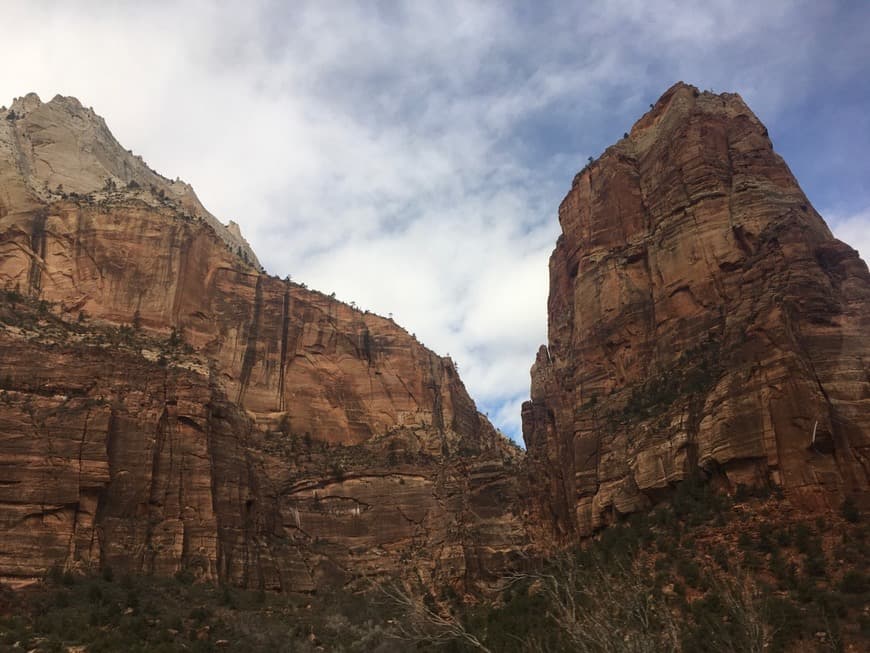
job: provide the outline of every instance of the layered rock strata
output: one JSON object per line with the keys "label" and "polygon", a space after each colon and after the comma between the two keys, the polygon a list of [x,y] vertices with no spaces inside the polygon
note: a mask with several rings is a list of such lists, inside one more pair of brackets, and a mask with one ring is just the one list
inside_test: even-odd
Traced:
{"label": "layered rock strata", "polygon": [[533,497],[541,528],[560,540],[588,534],[623,515],[649,506],[685,477],[699,472],[729,491],[742,485],[779,487],[798,504],[812,509],[835,505],[846,495],[866,494],[870,466],[870,274],[855,250],[834,238],[772,146],[766,129],[738,95],[705,93],[681,83],[668,90],[626,136],[578,174],[558,211],[562,233],[550,260],[549,343],[540,349],[532,371],[531,400],[523,406],[523,432],[534,477],[540,480]]}
{"label": "layered rock strata", "polygon": [[30,95],[0,117],[0,327],[0,576],[24,578],[40,575],[53,565],[100,567],[159,574],[187,573],[247,586],[304,590],[378,574],[412,573],[428,584],[445,583],[468,589],[503,569],[528,544],[517,507],[516,453],[476,409],[450,360],[428,350],[391,320],[363,312],[303,286],[262,274],[237,231],[210,218],[188,187],[164,180],[118,147],[102,121],[69,97],[43,104]]}

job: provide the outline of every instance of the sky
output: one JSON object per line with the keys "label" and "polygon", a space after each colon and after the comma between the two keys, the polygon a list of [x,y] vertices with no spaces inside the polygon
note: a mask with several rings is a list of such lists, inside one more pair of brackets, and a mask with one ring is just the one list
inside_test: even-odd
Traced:
{"label": "sky", "polygon": [[774,144],[836,235],[870,257],[870,2],[612,0],[607,2],[348,1],[122,2],[28,0],[2,3],[0,105],[34,90],[46,101],[56,94],[72,95],[104,117],[117,139],[166,176],[191,182],[204,205],[219,218],[238,222],[268,272],[292,279],[394,319],[439,354],[452,356],[477,406],[505,433],[520,441],[520,405],[529,395],[529,370],[538,347],[546,342],[547,262],[558,235],[557,208],[577,170],[619,138],[678,79],[715,92],[739,92],[768,128]]}

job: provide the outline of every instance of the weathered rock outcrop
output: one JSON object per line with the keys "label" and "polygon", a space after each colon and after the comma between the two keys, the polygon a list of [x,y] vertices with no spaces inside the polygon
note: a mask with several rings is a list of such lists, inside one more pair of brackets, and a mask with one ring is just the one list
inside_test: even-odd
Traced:
{"label": "weathered rock outcrop", "polygon": [[141,158],[122,148],[110,132],[104,120],[91,109],[85,109],[76,98],[59,96],[44,104],[35,93],[14,100],[9,110],[0,112],[0,157],[4,162],[0,175],[0,218],[4,211],[36,206],[62,196],[88,195],[101,191],[124,190],[150,205],[171,204],[185,214],[207,222],[226,245],[259,268],[256,256],[233,221],[225,226],[203,207],[190,185],[178,179],[173,182],[151,169]]}
{"label": "weathered rock outcrop", "polygon": [[119,147],[101,120],[69,97],[43,104],[31,94],[0,118],[0,307],[0,577],[33,577],[55,564],[100,566],[166,575],[184,570],[253,587],[312,589],[327,582],[346,583],[362,574],[415,573],[425,581],[468,586],[503,568],[527,541],[516,507],[515,452],[476,409],[450,360],[428,350],[391,320],[359,311],[304,286],[264,275],[235,227],[224,227],[205,211],[189,187],[165,180]]}
{"label": "weathered rock outcrop", "polygon": [[562,232],[550,261],[549,345],[541,348],[532,370],[531,400],[523,407],[523,429],[537,490],[534,497],[541,527],[560,539],[589,534],[617,516],[642,509],[666,494],[670,486],[698,470],[731,490],[739,484],[780,486],[797,504],[815,509],[867,491],[870,448],[870,274],[855,250],[835,239],[771,144],[765,128],[738,95],[703,93],[683,83],[673,86],[621,141],[579,173],[558,211]]}

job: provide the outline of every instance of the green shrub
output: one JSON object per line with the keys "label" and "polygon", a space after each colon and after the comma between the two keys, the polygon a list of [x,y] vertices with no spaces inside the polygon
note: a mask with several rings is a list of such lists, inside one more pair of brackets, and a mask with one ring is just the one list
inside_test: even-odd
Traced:
{"label": "green shrub", "polygon": [[767,523],[762,523],[758,530],[758,538],[756,544],[757,550],[763,553],[772,553],[777,550],[776,543],[773,536],[773,528],[771,524]]}
{"label": "green shrub", "polygon": [[700,473],[694,473],[678,484],[671,500],[671,504],[676,516],[692,526],[696,526],[708,522],[728,508],[727,498],[716,493],[700,475]]}
{"label": "green shrub", "polygon": [[699,587],[701,576],[699,566],[692,560],[680,557],[677,562],[676,569],[688,585],[695,588]]}
{"label": "green shrub", "polygon": [[765,500],[770,498],[772,491],[770,487],[766,486],[749,485],[741,483],[738,483],[734,495],[734,501],[737,503],[743,503],[751,499],[758,499]]}
{"label": "green shrub", "polygon": [[790,531],[785,528],[780,528],[776,533],[776,541],[779,546],[783,548],[790,546],[792,543],[792,536]]}
{"label": "green shrub", "polygon": [[794,603],[784,598],[776,596],[766,597],[765,603],[766,621],[770,624],[771,640],[769,649],[770,653],[780,653],[786,650],[789,644],[799,637],[804,629],[803,613]]}
{"label": "green shrub", "polygon": [[200,623],[205,622],[208,618],[212,616],[212,611],[208,608],[203,606],[199,606],[192,609],[189,614],[189,617],[195,621]]}
{"label": "green shrub", "polygon": [[847,521],[854,524],[859,522],[861,516],[858,508],[852,497],[846,497],[841,505],[841,516]]}
{"label": "green shrub", "polygon": [[101,587],[97,584],[93,584],[88,587],[87,599],[90,603],[95,604],[101,603],[103,599],[103,592]]}
{"label": "green shrub", "polygon": [[717,545],[712,552],[713,559],[722,570],[728,571],[730,567],[730,557],[726,548],[721,545]]}
{"label": "green shrub", "polygon": [[195,577],[192,571],[188,569],[180,569],[174,576],[177,581],[183,585],[191,585],[195,581]]}
{"label": "green shrub", "polygon": [[68,608],[70,603],[69,598],[69,593],[65,591],[57,591],[54,596],[54,607],[60,609]]}
{"label": "green shrub", "polygon": [[806,524],[797,524],[794,528],[794,541],[800,553],[808,554],[812,547],[812,534],[809,528]]}
{"label": "green shrub", "polygon": [[870,591],[870,578],[859,571],[849,571],[844,575],[840,585],[841,591],[847,594],[862,594]]}
{"label": "green shrub", "polygon": [[814,553],[805,557],[805,573],[813,577],[824,577],[826,574],[826,562],[824,556],[820,553]]}

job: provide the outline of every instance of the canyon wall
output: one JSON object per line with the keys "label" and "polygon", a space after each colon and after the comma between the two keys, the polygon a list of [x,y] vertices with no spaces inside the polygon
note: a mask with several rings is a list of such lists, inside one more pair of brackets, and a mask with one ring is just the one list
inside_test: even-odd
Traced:
{"label": "canyon wall", "polygon": [[727,493],[743,487],[779,487],[794,503],[810,511],[834,506],[846,496],[867,499],[870,426],[870,275],[855,251],[834,238],[772,146],[765,128],[736,94],[713,95],[680,83],[668,91],[625,137],[579,173],[558,212],[562,232],[550,262],[549,339],[532,368],[531,400],[522,407],[526,459],[479,414],[450,359],[438,356],[393,322],[264,272],[234,224],[224,226],[202,207],[189,185],[163,178],[116,142],[101,119],[72,98],[19,98],[0,120],[0,578],[27,580],[54,566],[187,575],[252,587],[304,591],[395,574],[435,587],[448,584],[460,591],[486,590],[502,574],[551,545],[572,541],[667,497],[677,483],[698,473]]}
{"label": "canyon wall", "polygon": [[866,496],[870,459],[870,274],[855,250],[834,238],[772,146],[766,129],[738,95],[705,93],[681,83],[669,89],[625,137],[578,173],[558,212],[562,232],[550,260],[549,345],[540,349],[532,371],[531,400],[523,406],[523,431],[535,484],[532,489],[538,527],[559,541],[589,534],[624,515],[650,506],[688,475],[701,474],[727,492],[742,486],[780,487],[794,502],[810,510],[838,504],[845,495]]}
{"label": "canyon wall", "polygon": [[460,590],[480,587],[514,562],[527,545],[514,469],[520,456],[476,409],[450,359],[437,356],[389,319],[355,309],[321,293],[265,274],[233,224],[226,228],[202,208],[188,185],[166,180],[118,145],[100,118],[70,97],[43,103],[31,94],[0,115],[0,529],[0,576],[23,579],[38,576],[54,565],[168,574],[183,572],[251,587],[311,590],[328,583],[346,584],[360,578],[397,573],[417,577],[426,584],[450,583]]}

